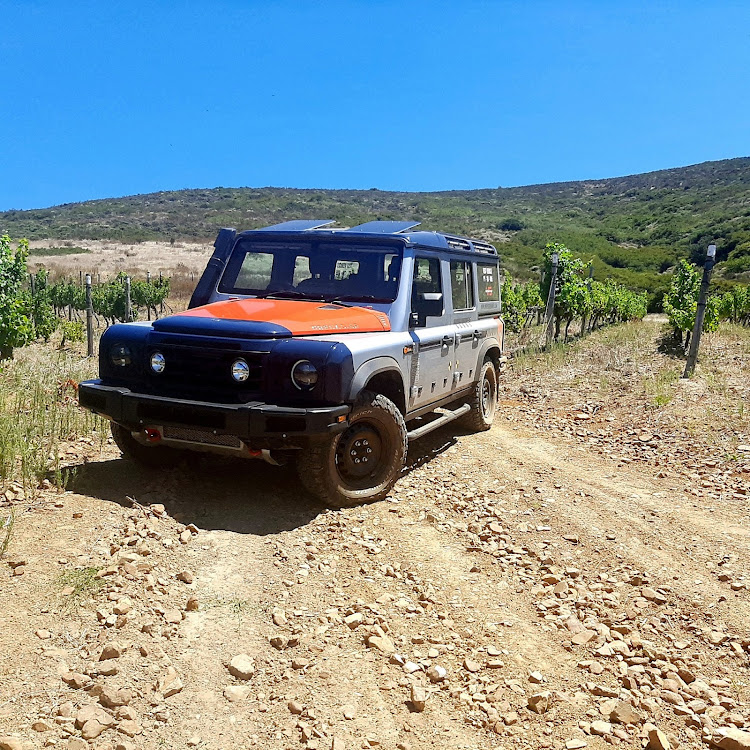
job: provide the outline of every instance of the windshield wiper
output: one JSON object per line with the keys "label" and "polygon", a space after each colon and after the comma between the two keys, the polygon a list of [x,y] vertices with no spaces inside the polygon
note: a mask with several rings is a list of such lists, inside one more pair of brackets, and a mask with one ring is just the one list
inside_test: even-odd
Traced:
{"label": "windshield wiper", "polygon": [[317,295],[310,295],[294,290],[277,290],[275,291],[256,293],[256,298],[267,299],[304,299],[312,301],[325,301],[324,297]]}

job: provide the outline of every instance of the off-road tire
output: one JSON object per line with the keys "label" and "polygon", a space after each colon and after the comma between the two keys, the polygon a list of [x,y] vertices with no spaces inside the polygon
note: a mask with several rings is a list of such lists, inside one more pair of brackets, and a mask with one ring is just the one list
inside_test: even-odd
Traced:
{"label": "off-road tire", "polygon": [[[327,506],[333,508],[342,508],[383,499],[395,484],[405,463],[407,448],[407,429],[402,415],[394,403],[382,395],[364,391],[359,396],[349,416],[349,428],[330,439],[316,443],[303,450],[297,459],[297,469],[301,483],[312,494]],[[362,465],[374,459],[372,471]]]}
{"label": "off-road tire", "polygon": [[486,431],[491,428],[497,408],[498,388],[498,374],[494,363],[490,358],[486,358],[480,370],[478,379],[470,396],[467,400],[471,408],[459,421],[464,428],[472,432]]}
{"label": "off-road tire", "polygon": [[144,446],[132,437],[130,430],[115,422],[111,422],[111,432],[113,439],[125,458],[145,467],[154,468],[173,466],[181,461],[184,456],[183,452],[164,446]]}

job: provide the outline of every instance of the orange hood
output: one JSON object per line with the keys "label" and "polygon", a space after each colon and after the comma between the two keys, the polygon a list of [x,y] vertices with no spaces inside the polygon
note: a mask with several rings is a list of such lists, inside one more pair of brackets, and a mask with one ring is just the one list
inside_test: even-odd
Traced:
{"label": "orange hood", "polygon": [[189,310],[171,317],[195,317],[221,320],[271,323],[286,329],[294,336],[321,334],[333,332],[377,332],[390,331],[390,321],[385,313],[368,308],[347,306],[334,303],[300,300],[286,300],[247,298],[221,301]]}

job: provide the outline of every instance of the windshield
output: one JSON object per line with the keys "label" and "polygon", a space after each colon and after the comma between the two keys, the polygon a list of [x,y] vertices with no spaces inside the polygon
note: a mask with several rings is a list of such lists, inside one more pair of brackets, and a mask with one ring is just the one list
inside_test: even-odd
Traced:
{"label": "windshield", "polygon": [[392,302],[396,299],[401,262],[401,249],[396,245],[375,245],[321,241],[259,241],[245,240],[237,245],[232,253],[218,288],[220,293],[264,297],[295,298],[331,301],[336,300],[358,302]]}

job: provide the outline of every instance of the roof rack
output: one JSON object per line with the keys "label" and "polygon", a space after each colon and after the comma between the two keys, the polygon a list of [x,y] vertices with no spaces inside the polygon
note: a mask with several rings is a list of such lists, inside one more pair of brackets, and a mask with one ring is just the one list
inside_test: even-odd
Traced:
{"label": "roof rack", "polygon": [[[321,230],[327,233],[344,233],[394,235],[402,234],[419,226],[421,222],[411,221],[370,221],[350,228],[330,226],[335,220],[314,220],[305,219],[287,221],[250,231],[284,232],[289,231],[301,231],[313,233],[317,230]],[[488,242],[440,232],[417,231],[411,236],[412,242],[438,247],[445,247],[444,242],[448,247],[462,252],[475,253],[482,253],[495,256],[499,255],[496,248]]]}
{"label": "roof rack", "polygon": [[443,235],[448,245],[454,249],[471,252],[480,252],[493,255],[497,255],[497,251],[495,247],[489,243],[480,240],[470,239],[453,235],[438,233]]}
{"label": "roof rack", "polygon": [[472,247],[472,243],[466,239],[449,235],[444,235],[447,243],[451,248],[470,252],[473,248]]}
{"label": "roof rack", "polygon": [[490,243],[479,240],[471,240],[474,247],[477,251],[495,255],[497,254],[496,248]]}

